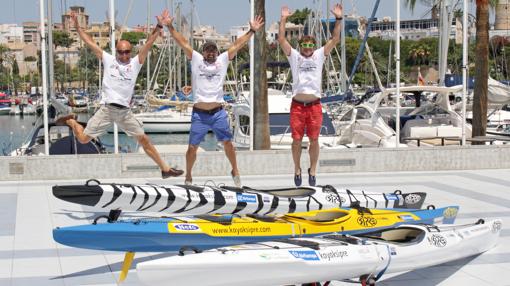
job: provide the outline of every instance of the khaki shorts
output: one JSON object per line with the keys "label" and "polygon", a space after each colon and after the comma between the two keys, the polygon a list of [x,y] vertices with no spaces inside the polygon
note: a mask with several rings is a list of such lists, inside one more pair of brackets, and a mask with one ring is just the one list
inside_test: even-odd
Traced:
{"label": "khaki shorts", "polygon": [[88,122],[84,132],[87,135],[93,138],[97,138],[106,132],[111,125],[115,122],[121,130],[122,130],[129,136],[137,136],[144,135],[143,124],[137,119],[129,108],[120,108],[103,104]]}

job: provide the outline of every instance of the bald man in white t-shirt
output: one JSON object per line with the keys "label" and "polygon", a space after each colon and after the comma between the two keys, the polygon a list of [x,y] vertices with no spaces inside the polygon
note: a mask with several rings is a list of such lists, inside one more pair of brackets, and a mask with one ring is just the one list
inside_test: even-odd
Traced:
{"label": "bald man in white t-shirt", "polygon": [[85,129],[75,119],[75,114],[64,115],[56,120],[57,125],[66,125],[70,126],[79,142],[85,144],[105,133],[114,122],[129,136],[133,136],[143,148],[146,154],[157,163],[161,170],[162,178],[182,175],[184,171],[172,168],[164,161],[144,131],[141,123],[135,117],[130,109],[130,105],[136,82],[137,76],[146,58],[151,47],[163,28],[162,22],[169,14],[166,9],[157,19],[158,23],[144,45],[135,57],[131,58],[131,45],[128,41],[120,40],[116,45],[116,57],[102,50],[88,34],[81,29],[75,13],[71,12],[71,18],[80,37],[94,53],[98,59],[102,60],[104,68],[101,102],[101,106],[89,121]]}
{"label": "bald man in white t-shirt", "polygon": [[309,149],[310,165],[308,169],[308,179],[309,185],[316,186],[316,169],[319,156],[319,146],[318,139],[322,124],[322,108],[320,100],[321,96],[322,80],[322,70],[325,58],[340,40],[340,26],[343,10],[341,4],[336,4],[333,9],[332,12],[336,19],[335,26],[331,37],[322,48],[316,49],[317,45],[316,40],[310,36],[305,36],[299,41],[300,51],[295,50],[286,39],[285,26],[287,19],[292,14],[287,6],[282,7],[279,27],[278,40],[283,51],[288,58],[291,69],[293,81],[292,88],[293,94],[290,115],[290,123],[293,141],[292,146],[292,153],[294,164],[294,181],[296,186],[302,185],[302,177],[300,163],[302,138],[304,137],[305,129],[310,143]]}

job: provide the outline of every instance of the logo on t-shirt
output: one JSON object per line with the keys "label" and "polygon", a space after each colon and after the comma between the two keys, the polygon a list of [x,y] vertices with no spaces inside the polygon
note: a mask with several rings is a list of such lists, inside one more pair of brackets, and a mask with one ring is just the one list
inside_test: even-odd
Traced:
{"label": "logo on t-shirt", "polygon": [[129,64],[125,66],[121,66],[116,63],[113,63],[110,67],[110,72],[111,70],[110,76],[115,79],[122,81],[131,81],[131,64]]}
{"label": "logo on t-shirt", "polygon": [[199,71],[199,77],[205,78],[206,79],[210,81],[216,78],[220,78],[220,72],[221,64],[217,62],[213,63],[215,64],[208,65],[204,64],[200,64],[198,67]]}
{"label": "logo on t-shirt", "polygon": [[299,70],[302,72],[313,72],[317,69],[317,65],[313,62],[304,62],[299,65]]}

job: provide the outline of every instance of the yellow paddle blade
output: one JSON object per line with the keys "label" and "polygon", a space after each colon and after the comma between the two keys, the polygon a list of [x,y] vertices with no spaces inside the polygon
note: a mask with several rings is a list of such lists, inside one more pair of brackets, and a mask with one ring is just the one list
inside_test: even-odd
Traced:
{"label": "yellow paddle blade", "polygon": [[126,278],[129,270],[133,261],[135,254],[134,252],[126,252],[122,267],[119,279],[119,283],[122,283]]}

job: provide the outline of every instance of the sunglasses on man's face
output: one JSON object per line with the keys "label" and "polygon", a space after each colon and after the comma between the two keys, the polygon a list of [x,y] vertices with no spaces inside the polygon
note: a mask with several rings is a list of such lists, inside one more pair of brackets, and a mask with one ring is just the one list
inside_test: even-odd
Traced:
{"label": "sunglasses on man's face", "polygon": [[117,53],[121,55],[126,55],[131,53],[131,50],[117,50]]}
{"label": "sunglasses on man's face", "polygon": [[301,43],[301,45],[299,45],[303,48],[311,48],[315,47],[315,44],[313,43]]}

